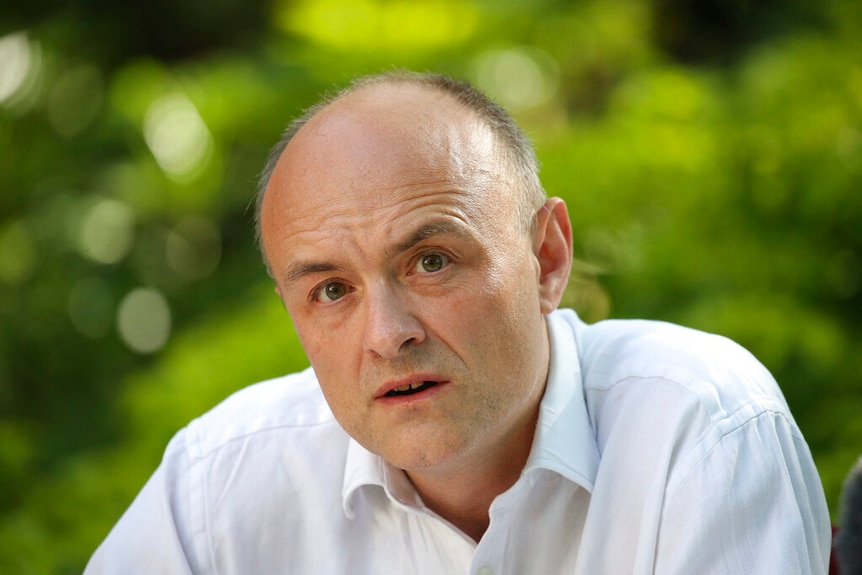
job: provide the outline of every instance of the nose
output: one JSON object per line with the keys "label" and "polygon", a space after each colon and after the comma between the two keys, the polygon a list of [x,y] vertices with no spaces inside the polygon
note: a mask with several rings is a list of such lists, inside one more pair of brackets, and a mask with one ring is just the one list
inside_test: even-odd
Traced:
{"label": "nose", "polygon": [[386,282],[381,282],[366,291],[364,302],[366,314],[366,322],[363,342],[366,349],[374,355],[389,359],[396,357],[400,351],[409,346],[416,345],[424,341],[426,334],[422,323],[412,312],[410,303],[407,296],[399,286],[394,286]]}

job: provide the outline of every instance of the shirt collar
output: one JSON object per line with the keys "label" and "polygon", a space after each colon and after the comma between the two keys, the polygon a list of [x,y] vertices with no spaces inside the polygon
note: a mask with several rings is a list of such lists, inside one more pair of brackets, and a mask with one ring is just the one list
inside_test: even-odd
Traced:
{"label": "shirt collar", "polygon": [[554,471],[591,492],[594,484],[599,462],[599,454],[594,433],[588,416],[584,394],[580,361],[573,327],[567,321],[564,314],[575,315],[572,311],[555,312],[547,316],[550,345],[550,361],[547,385],[541,404],[537,426],[530,454],[524,472],[541,468]]}
{"label": "shirt collar", "polygon": [[420,508],[424,507],[414,487],[403,471],[393,466],[380,457],[367,450],[351,437],[348,446],[342,495],[345,514],[352,519],[354,515],[354,497],[361,488],[367,486],[378,486],[384,490],[389,499],[407,508]]}
{"label": "shirt collar", "polygon": [[[556,472],[591,492],[600,460],[595,438],[587,413],[579,358],[573,329],[559,311],[547,316],[550,345],[550,359],[548,379],[542,401],[535,435],[524,473],[537,469],[546,469]],[[411,508],[423,507],[417,493],[404,473],[367,450],[351,438],[348,448],[342,494],[344,509],[348,517],[353,517],[353,498],[361,486],[378,486],[384,490],[391,500]]]}

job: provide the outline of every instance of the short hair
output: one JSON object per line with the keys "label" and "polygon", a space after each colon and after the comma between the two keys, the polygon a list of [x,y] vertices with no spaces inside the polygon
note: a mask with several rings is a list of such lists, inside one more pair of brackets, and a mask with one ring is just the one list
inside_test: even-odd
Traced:
{"label": "short hair", "polygon": [[255,236],[268,271],[271,272],[264,249],[261,234],[261,211],[265,193],[279,159],[295,135],[314,117],[332,104],[350,94],[365,88],[382,85],[413,85],[427,88],[448,95],[471,111],[488,126],[499,141],[508,174],[521,194],[516,213],[521,224],[529,231],[536,212],[544,203],[546,196],[538,176],[539,166],[532,143],[508,112],[489,97],[467,82],[457,80],[445,75],[397,70],[356,78],[346,87],[332,96],[327,96],[307,109],[302,115],[291,121],[270,153],[259,178],[255,201]]}
{"label": "short hair", "polygon": [[839,572],[843,575],[862,575],[862,457],[860,457],[844,482],[841,500],[840,527],[836,536],[834,545],[838,560]]}

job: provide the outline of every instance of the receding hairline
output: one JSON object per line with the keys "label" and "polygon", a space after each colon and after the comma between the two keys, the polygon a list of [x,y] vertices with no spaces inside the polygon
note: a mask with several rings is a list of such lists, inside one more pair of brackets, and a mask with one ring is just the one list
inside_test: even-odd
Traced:
{"label": "receding hairline", "polygon": [[423,73],[396,70],[357,78],[344,88],[332,95],[326,95],[289,124],[271,151],[260,175],[255,198],[255,235],[265,263],[269,272],[269,264],[262,241],[261,227],[263,201],[279,160],[294,138],[304,127],[330,107],[349,96],[377,87],[414,86],[449,98],[484,125],[488,127],[496,140],[506,174],[512,185],[518,188],[517,215],[522,224],[529,227],[534,214],[545,200],[545,193],[538,178],[538,162],[531,142],[507,111],[483,93],[468,83],[441,74]]}

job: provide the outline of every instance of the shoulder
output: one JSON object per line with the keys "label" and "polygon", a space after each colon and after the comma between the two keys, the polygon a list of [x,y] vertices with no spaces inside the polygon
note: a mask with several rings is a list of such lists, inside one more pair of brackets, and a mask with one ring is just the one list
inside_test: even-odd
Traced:
{"label": "shoulder", "polygon": [[778,385],[767,369],[746,349],[726,337],[664,322],[645,320],[608,320],[589,325],[569,317],[576,339],[586,389],[598,390],[646,379],[667,381],[688,391],[709,406],[733,409],[747,403],[758,403],[771,408],[785,411],[787,407]]}
{"label": "shoulder", "polygon": [[[625,424],[647,417],[653,419],[660,417],[675,421],[693,434],[699,425],[704,432],[708,427],[721,434],[728,433],[751,419],[767,413],[782,416],[796,428],[780,388],[770,373],[750,352],[728,338],[664,322],[641,320],[608,320],[589,325],[581,322],[573,312],[564,312],[563,317],[571,327],[576,343],[588,409],[593,425]],[[696,421],[698,426],[688,427]]]}
{"label": "shoulder", "polygon": [[[225,557],[248,558],[249,549],[262,549],[261,533],[284,533],[301,540],[299,535],[320,509],[335,508],[341,505],[341,489],[349,438],[337,423],[329,410],[313,372],[309,370],[251,385],[235,393],[179,431],[170,442],[159,467],[121,521],[126,534],[113,537],[121,545],[139,540],[142,532],[164,540],[172,552],[181,551],[179,561],[191,563],[194,572],[209,572],[210,566],[223,563]],[[298,547],[285,544],[269,554],[285,553]]]}
{"label": "shoulder", "polygon": [[233,521],[241,509],[252,510],[260,517],[264,517],[277,494],[285,505],[297,511],[308,502],[298,495],[312,483],[321,487],[322,497],[339,494],[350,440],[330,411],[312,369],[301,372],[254,384],[235,393],[208,412],[193,421],[171,440],[162,463],[169,484],[187,489],[188,505],[195,505],[212,510],[217,508]]}
{"label": "shoulder", "polygon": [[209,411],[191,422],[184,431],[184,442],[191,458],[204,457],[231,444],[246,443],[260,437],[274,435],[303,437],[312,429],[331,427],[339,429],[318,385],[313,369],[309,368],[304,371],[253,384],[236,392]]}

